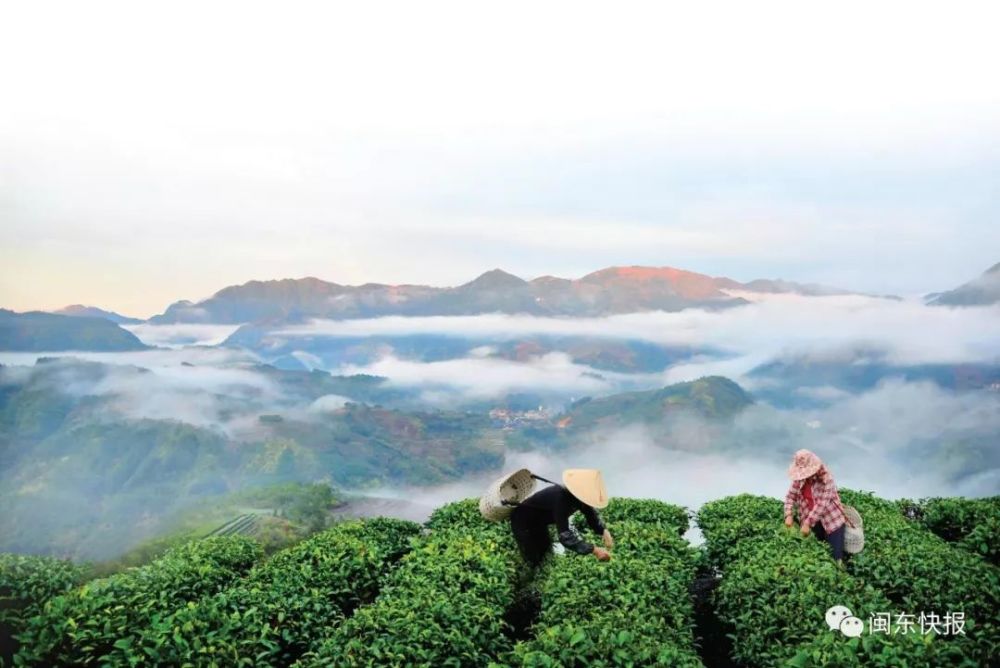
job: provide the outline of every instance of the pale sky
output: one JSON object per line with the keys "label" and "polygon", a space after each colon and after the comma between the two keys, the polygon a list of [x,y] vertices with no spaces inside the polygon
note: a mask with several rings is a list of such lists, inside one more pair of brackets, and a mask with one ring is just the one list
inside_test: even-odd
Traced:
{"label": "pale sky", "polygon": [[998,11],[993,3],[520,3],[11,2],[0,5],[0,307],[24,310],[85,302],[145,318],[177,299],[203,299],[220,288],[253,279],[313,276],[346,284],[371,281],[457,284],[497,265],[527,278],[548,273],[571,277],[613,264],[669,265],[744,280],[779,277],[882,293],[913,294],[955,287],[1000,260],[1000,86],[996,85]]}

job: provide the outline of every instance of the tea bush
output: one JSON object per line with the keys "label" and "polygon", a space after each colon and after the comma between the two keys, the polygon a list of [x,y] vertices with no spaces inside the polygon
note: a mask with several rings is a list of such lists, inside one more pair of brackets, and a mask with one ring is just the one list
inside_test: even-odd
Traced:
{"label": "tea bush", "polygon": [[968,535],[978,525],[1000,515],[1000,495],[991,498],[973,499],[957,497],[924,499],[920,501],[921,521],[928,529],[950,542],[959,541]]}
{"label": "tea bush", "polygon": [[551,559],[541,574],[541,612],[533,628],[534,638],[517,645],[508,662],[522,666],[638,666],[649,665],[702,666],[694,646],[692,602],[688,590],[695,573],[696,553],[677,533],[674,525],[645,524],[622,519],[615,526],[616,544],[611,562],[600,562],[593,558],[565,555]]}
{"label": "tea bush", "polygon": [[0,666],[8,665],[18,648],[14,636],[22,631],[26,620],[40,612],[44,603],[52,597],[66,592],[83,581],[85,570],[69,561],[47,557],[27,556],[2,553],[0,557]]}
{"label": "tea bush", "polygon": [[488,523],[479,514],[477,500],[471,499],[445,505],[434,512],[427,523],[431,533],[420,541],[386,580],[381,592],[372,604],[358,608],[318,650],[303,658],[301,666],[485,666],[510,648],[509,627],[504,615],[515,599],[519,572],[524,568],[507,523]]}
{"label": "tea bush", "polygon": [[[883,636],[866,635],[859,639],[851,639],[826,629],[825,610],[834,605],[844,605],[863,619],[874,612],[891,610],[889,599],[865,578],[852,577],[836,565],[824,543],[784,527],[780,500],[744,495],[707,503],[699,513],[699,523],[705,535],[709,554],[717,556],[724,576],[713,597],[718,617],[734,631],[733,659],[747,666],[802,665],[829,665],[936,666],[959,654],[942,638],[905,635]],[[749,537],[739,541],[739,534]]]}
{"label": "tea bush", "polygon": [[961,645],[966,655],[986,663],[989,658],[1000,655],[1000,571],[969,552],[955,547],[917,524],[911,522],[895,511],[894,504],[864,493],[843,489],[841,499],[859,509],[865,522],[866,545],[863,552],[851,558],[849,565],[850,572],[882,591],[896,605],[885,609],[916,614],[923,612],[948,613],[962,611],[965,615],[965,635],[949,640]]}
{"label": "tea bush", "polygon": [[980,668],[982,664],[964,655],[959,647],[952,643],[943,642],[941,638],[914,634],[900,635],[866,634],[859,638],[846,638],[839,634],[832,632],[818,635],[810,642],[799,648],[794,657],[785,664],[789,668],[826,668],[833,666],[840,668],[867,668],[872,667],[897,668],[941,668],[948,666],[959,668]]}
{"label": "tea bush", "polygon": [[[599,511],[600,516],[613,532],[614,525],[621,521],[638,522],[673,528],[677,531],[678,535],[682,535],[690,528],[689,513],[686,508],[652,499],[616,498],[610,499],[608,506]],[[578,514],[574,518],[574,524],[578,530],[583,530],[587,527],[583,516]]]}
{"label": "tea bush", "polygon": [[[706,540],[704,550],[693,550],[681,536],[689,524],[686,509],[647,499],[615,499],[601,513],[616,539],[611,562],[573,554],[552,557],[536,572],[522,562],[508,524],[483,521],[474,498],[437,508],[423,529],[415,523],[382,518],[341,523],[262,562],[260,548],[248,537],[215,537],[176,548],[146,566],[78,586],[85,571],[58,560],[0,555],[0,629],[20,627],[22,645],[12,661],[21,666],[276,666],[319,667],[488,666],[700,666],[694,632],[693,579],[722,575],[712,598],[715,613],[733,639],[732,660],[747,668],[778,666],[886,666],[911,668],[990,665],[1000,653],[1000,570],[971,552],[980,542],[994,549],[1000,516],[982,511],[993,500],[930,499],[908,520],[897,503],[842,489],[843,502],[856,506],[865,518],[866,549],[838,568],[824,543],[784,526],[781,500],[744,494],[706,503],[696,517]],[[875,613],[965,612],[965,636],[865,634],[855,639],[826,629],[825,612],[831,605],[845,605],[865,622]],[[950,544],[930,530],[956,538]],[[586,532],[581,515],[572,523]]]}
{"label": "tea bush", "polygon": [[967,535],[955,544],[956,546],[978,555],[995,566],[1000,566],[1000,542],[997,538],[1000,534],[1000,516],[994,515],[977,524]]}
{"label": "tea bush", "polygon": [[956,498],[932,498],[922,500],[919,505],[921,523],[934,533],[957,546],[977,554],[996,566],[1000,564],[1000,542],[995,539],[1000,528],[1000,496],[980,499]]}
{"label": "tea bush", "polygon": [[151,624],[142,634],[131,656],[147,657],[153,664],[216,666],[265,666],[288,665],[308,650],[359,605],[372,600],[377,592],[380,578],[410,547],[411,538],[420,532],[419,524],[400,520],[381,518],[339,524],[295,546],[276,553],[271,559],[253,569],[243,581],[214,595],[193,603]]}
{"label": "tea bush", "polygon": [[[705,503],[697,512],[697,522],[706,539],[706,549],[710,562],[722,568],[737,554],[747,550],[751,542],[759,539],[789,541],[795,537],[783,528],[783,505],[781,501],[767,497],[742,494]],[[707,540],[710,534],[713,540]]]}
{"label": "tea bush", "polygon": [[509,524],[505,522],[487,522],[481,515],[479,510],[478,499],[466,499],[449,503],[435,509],[431,514],[425,525],[429,530],[466,530],[474,532],[487,531],[497,533],[504,531],[509,532]]}
{"label": "tea bush", "polygon": [[207,539],[186,544],[170,550],[162,557],[145,566],[91,582],[46,602],[40,614],[29,620],[20,636],[21,648],[14,658],[15,665],[65,666],[129,665],[134,657],[132,647],[143,629],[188,602],[216,592],[230,584],[253,565],[262,556],[259,546],[247,537],[233,536]]}

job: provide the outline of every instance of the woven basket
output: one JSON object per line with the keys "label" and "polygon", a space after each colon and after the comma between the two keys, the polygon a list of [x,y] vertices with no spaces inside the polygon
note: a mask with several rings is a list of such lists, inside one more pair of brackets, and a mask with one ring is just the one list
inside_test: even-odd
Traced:
{"label": "woven basket", "polygon": [[844,511],[847,522],[845,526],[845,540],[844,547],[845,551],[851,554],[859,553],[863,550],[865,542],[863,526],[863,521],[857,510],[851,506],[844,506]]}
{"label": "woven basket", "polygon": [[496,522],[507,520],[516,505],[531,495],[535,486],[535,480],[528,469],[521,469],[503,476],[492,483],[484,494],[480,497],[479,508],[480,512],[485,519]]}

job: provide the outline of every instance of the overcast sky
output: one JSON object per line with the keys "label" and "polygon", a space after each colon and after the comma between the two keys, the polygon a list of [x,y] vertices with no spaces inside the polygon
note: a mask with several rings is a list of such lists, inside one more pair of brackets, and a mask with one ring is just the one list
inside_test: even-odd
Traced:
{"label": "overcast sky", "polygon": [[457,284],[497,265],[524,277],[551,274],[573,277],[612,264],[670,265],[743,280],[776,276],[868,291],[912,294],[955,287],[1000,260],[1000,86],[996,85],[998,11],[988,3],[649,3],[456,3],[48,2],[5,3],[0,10],[0,306],[21,310],[87,303],[147,317],[178,298],[202,299],[224,286],[252,279],[313,276],[346,284],[370,281]]}

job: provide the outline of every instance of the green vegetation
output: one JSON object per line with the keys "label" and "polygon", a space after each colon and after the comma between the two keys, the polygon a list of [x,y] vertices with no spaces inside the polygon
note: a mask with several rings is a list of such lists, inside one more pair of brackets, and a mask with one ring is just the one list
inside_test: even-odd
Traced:
{"label": "green vegetation", "polygon": [[298,422],[290,420],[271,426],[274,436],[293,440],[313,453],[318,470],[329,471],[333,484],[352,487],[390,483],[434,484],[456,479],[465,473],[499,467],[503,460],[503,440],[486,415],[454,412],[414,412],[349,403],[341,410],[328,414],[319,422]]}
{"label": "green vegetation", "polygon": [[64,351],[126,351],[143,350],[147,348],[134,334],[103,318],[67,316],[34,311],[19,313],[0,308],[0,344],[5,351],[36,351],[41,352]]}
{"label": "green vegetation", "polygon": [[844,502],[857,508],[865,520],[866,550],[850,559],[850,572],[881,591],[895,604],[894,609],[919,613],[924,611],[938,613],[965,612],[965,635],[948,640],[963,645],[964,653],[985,663],[989,657],[1000,655],[1000,571],[966,550],[956,548],[919,525],[907,521],[899,512],[897,504],[879,499],[870,494],[842,489],[841,494]]}
{"label": "green vegetation", "polygon": [[[558,667],[667,665],[694,668],[703,664],[698,640],[730,634],[732,662],[746,668],[810,666],[926,668],[987,666],[1000,653],[998,569],[981,558],[944,540],[899,511],[902,504],[843,489],[842,499],[860,510],[866,521],[866,550],[837,566],[824,543],[783,526],[781,500],[751,495],[732,496],[705,504],[696,515],[707,544],[695,550],[681,537],[689,523],[686,509],[649,499],[614,499],[602,513],[616,540],[610,563],[572,554],[556,555],[534,570],[522,563],[508,524],[483,521],[474,498],[437,508],[425,525],[383,518],[341,522],[266,559],[258,543],[242,535],[215,536],[174,548],[148,565],[84,584],[85,570],[53,559],[0,556],[0,626],[22,643],[12,662],[21,666],[295,666],[299,668],[402,666]],[[824,613],[833,605],[845,605],[865,623],[878,613],[965,612],[965,635],[869,632],[855,639],[827,629]],[[248,492],[240,500],[293,508],[299,503],[325,508],[332,494],[312,486],[276,486]],[[723,627],[717,636],[708,635],[697,585],[708,572],[719,576],[708,613]],[[953,500],[933,500],[942,517]],[[965,526],[951,514],[948,526]]]}
{"label": "green vegetation", "polygon": [[642,424],[656,428],[678,411],[688,411],[709,419],[724,419],[731,418],[753,402],[751,398],[739,385],[724,377],[712,376],[688,382],[671,385],[658,390],[630,392],[592,399],[581,400],[572,405],[565,415],[571,419],[567,428],[574,432],[600,427],[630,424]]}
{"label": "green vegetation", "polygon": [[1000,516],[995,514],[975,526],[963,539],[956,543],[956,546],[979,555],[996,566],[1000,566],[1000,541],[996,540],[1000,533]]}
{"label": "green vegetation", "polygon": [[944,539],[981,556],[995,565],[1000,565],[1000,542],[996,538],[1000,529],[1000,495],[988,498],[977,499],[959,498],[933,498],[925,499],[916,504],[910,503],[910,507],[921,523],[933,532]]}
{"label": "green vegetation", "polygon": [[142,566],[159,557],[172,548],[212,535],[239,533],[250,535],[261,545],[265,554],[269,555],[293,544],[326,527],[331,521],[330,510],[342,502],[337,493],[325,483],[310,484],[290,482],[250,488],[215,498],[210,504],[196,504],[164,518],[160,526],[163,533],[155,538],[142,541],[119,556],[91,564],[89,571],[96,577],[107,576],[131,567]]}
{"label": "green vegetation", "polygon": [[428,523],[432,531],[402,560],[399,568],[390,575],[381,593],[372,605],[360,607],[304,665],[309,666],[486,666],[496,657],[509,650],[510,644],[504,615],[514,600],[520,559],[507,524],[488,524],[479,516],[476,499],[446,505],[436,511]]}
{"label": "green vegetation", "polygon": [[[879,635],[867,633],[858,639],[831,634],[822,623],[826,610],[833,605],[844,605],[863,619],[879,612],[936,610],[941,613],[962,609],[962,590],[953,599],[901,595],[900,586],[912,593],[924,593],[952,580],[948,564],[922,556],[929,543],[896,527],[896,522],[906,523],[892,503],[866,498],[844,491],[844,502],[857,506],[866,519],[866,550],[850,560],[847,571],[840,569],[830,557],[827,545],[781,525],[782,503],[776,499],[743,495],[707,503],[699,512],[698,522],[706,537],[709,557],[722,572],[722,581],[714,596],[717,616],[734,631],[734,659],[748,666],[794,665],[799,666],[900,666],[985,665],[995,638],[987,625],[967,630],[977,638],[909,634]],[[993,600],[999,590],[994,575],[979,571],[980,600]],[[987,619],[996,614],[996,603],[991,610],[976,609]],[[888,541],[881,532],[894,532]],[[940,540],[926,533],[931,542]]]}
{"label": "green vegetation", "polygon": [[[641,499],[617,497],[611,499],[607,507],[601,510],[600,514],[606,525],[613,528],[620,522],[636,522],[646,524],[653,524],[663,528],[671,528],[677,531],[678,535],[682,535],[690,528],[689,511],[684,507],[665,503],[654,499]],[[586,524],[581,514],[574,517],[574,524],[577,529],[586,530]]]}
{"label": "green vegetation", "polygon": [[311,533],[321,530],[329,523],[330,511],[343,501],[329,485],[321,483],[310,484],[295,482],[288,482],[263,487],[246,489],[230,496],[231,503],[261,509],[270,509],[275,516],[285,518],[303,527],[306,532]]}
{"label": "green vegetation", "polygon": [[281,552],[255,568],[243,579],[217,593],[180,608],[140,632],[129,658],[146,657],[155,664],[180,665],[252,666],[289,665],[338,624],[358,606],[374,598],[381,578],[410,547],[410,541],[419,531],[419,525],[399,520],[380,518],[371,520],[345,522]]}
{"label": "green vegetation", "polygon": [[41,612],[46,601],[58,595],[65,593],[84,580],[86,570],[67,561],[53,558],[7,554],[0,554],[0,666],[9,664],[18,647],[14,636],[22,632],[26,621]]}
{"label": "green vegetation", "polygon": [[63,595],[50,599],[39,615],[30,619],[20,637],[21,649],[14,659],[15,665],[129,665],[129,658],[135,656],[133,647],[145,628],[161,624],[164,617],[180,607],[225,588],[251,567],[261,556],[260,547],[245,537],[225,537],[193,542],[171,550],[149,565],[88,583]]}
{"label": "green vegetation", "polygon": [[[518,644],[510,660],[513,665],[547,667],[563,666],[662,665],[690,667],[702,665],[694,646],[692,602],[688,590],[695,573],[696,553],[677,533],[674,527],[620,519],[614,526],[617,543],[612,560],[607,564],[588,557],[564,556],[550,560],[540,577],[541,611],[532,631],[534,638]],[[649,513],[655,502],[644,501],[637,505]],[[619,519],[626,514],[620,509]]]}
{"label": "green vegetation", "polygon": [[[503,459],[504,439],[485,414],[405,411],[351,403],[338,410],[305,412],[314,400],[336,389],[375,397],[382,382],[369,376],[335,380],[328,374],[256,369],[261,381],[277,387],[298,412],[284,414],[281,423],[256,423],[257,415],[275,412],[273,396],[253,398],[204,391],[207,412],[217,409],[219,422],[246,418],[255,421],[247,434],[231,438],[225,432],[177,420],[130,417],[132,407],[144,415],[157,392],[170,384],[155,371],[132,366],[88,362],[60,357],[17,369],[0,368],[0,508],[0,551],[56,555],[91,560],[110,560],[156,536],[185,533],[184,540],[211,530],[245,511],[240,509],[210,517],[233,491],[298,481],[364,488],[386,484],[434,484],[450,481],[470,472],[499,466]],[[194,510],[205,518],[204,525],[175,527],[176,516]],[[285,518],[314,530],[322,528],[318,513],[311,518]],[[109,385],[133,388],[127,395],[112,394],[99,389]],[[265,528],[281,542],[281,527],[272,524]],[[168,391],[163,400],[168,405],[177,398]]]}

